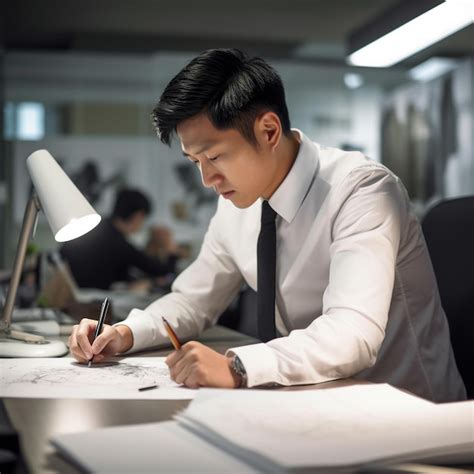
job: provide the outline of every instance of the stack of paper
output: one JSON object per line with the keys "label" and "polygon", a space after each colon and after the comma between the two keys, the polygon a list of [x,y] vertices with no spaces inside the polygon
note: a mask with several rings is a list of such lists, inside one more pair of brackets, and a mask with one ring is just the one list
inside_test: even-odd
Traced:
{"label": "stack of paper", "polygon": [[234,390],[200,389],[197,396],[185,411],[177,416],[178,422],[169,422],[106,428],[88,432],[58,435],[52,442],[61,453],[88,472],[112,472],[132,470],[136,472],[282,472],[320,469],[324,471],[332,469],[370,468],[370,464],[413,460],[420,461],[454,455],[458,461],[473,462],[474,450],[474,401],[436,405],[383,384],[371,384],[313,390],[292,391],[272,390]]}
{"label": "stack of paper", "polygon": [[166,422],[104,428],[88,432],[63,434],[50,441],[65,458],[76,466],[83,472],[102,474],[121,473],[205,473],[256,473],[257,471],[244,462],[226,453],[196,436],[173,421]]}
{"label": "stack of paper", "polygon": [[472,459],[474,455],[474,402],[465,402],[437,405],[407,394],[384,384],[374,384],[316,390],[298,391],[240,390],[236,391],[214,390],[200,390],[198,395],[185,411],[177,417],[180,423],[214,444],[263,470],[294,469],[313,467],[330,467],[353,466],[387,460],[425,459],[431,456],[467,454]]}

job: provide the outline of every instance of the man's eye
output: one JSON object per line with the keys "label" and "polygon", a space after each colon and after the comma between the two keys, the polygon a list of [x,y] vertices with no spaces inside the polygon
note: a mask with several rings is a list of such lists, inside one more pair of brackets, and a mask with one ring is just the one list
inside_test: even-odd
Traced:
{"label": "man's eye", "polygon": [[210,161],[214,161],[218,159],[219,157],[219,155],[216,156],[212,158],[209,158]]}

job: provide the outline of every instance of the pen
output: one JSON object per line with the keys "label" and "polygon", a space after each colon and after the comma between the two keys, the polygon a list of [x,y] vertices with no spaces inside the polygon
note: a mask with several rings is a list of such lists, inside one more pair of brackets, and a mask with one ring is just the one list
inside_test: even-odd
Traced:
{"label": "pen", "polygon": [[163,316],[162,319],[169,338],[170,339],[173,346],[177,351],[181,348],[181,344],[178,338],[173,329],[168,322]]}
{"label": "pen", "polygon": [[[106,296],[103,303],[102,304],[98,322],[96,328],[93,338],[92,343],[94,342],[97,337],[101,332],[103,328],[103,326],[107,313],[109,306],[109,300]],[[92,364],[93,360],[93,356],[88,362],[88,367],[90,368]]]}

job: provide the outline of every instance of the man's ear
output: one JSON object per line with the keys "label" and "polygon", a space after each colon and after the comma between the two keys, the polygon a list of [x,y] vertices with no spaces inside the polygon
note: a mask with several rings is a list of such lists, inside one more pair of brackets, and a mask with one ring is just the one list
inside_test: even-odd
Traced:
{"label": "man's ear", "polygon": [[278,145],[280,141],[282,133],[282,128],[280,120],[277,114],[271,111],[267,111],[258,116],[255,121],[254,127],[254,131],[257,141],[260,146],[269,147],[273,151]]}

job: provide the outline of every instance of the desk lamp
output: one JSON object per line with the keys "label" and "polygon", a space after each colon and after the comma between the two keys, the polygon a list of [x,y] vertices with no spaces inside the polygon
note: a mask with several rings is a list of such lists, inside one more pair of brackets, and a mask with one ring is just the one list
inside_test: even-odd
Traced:
{"label": "desk lamp", "polygon": [[56,241],[63,242],[78,238],[91,230],[100,222],[101,218],[92,207],[55,160],[47,150],[38,150],[30,155],[26,161],[28,170],[35,190],[28,202],[25,211],[18,245],[10,281],[0,323],[0,357],[54,357],[64,355],[68,349],[62,341],[47,341],[44,337],[14,330],[10,327],[15,300],[24,264],[28,242],[36,227],[39,209],[43,210],[46,216]]}

